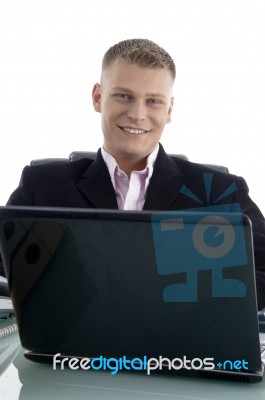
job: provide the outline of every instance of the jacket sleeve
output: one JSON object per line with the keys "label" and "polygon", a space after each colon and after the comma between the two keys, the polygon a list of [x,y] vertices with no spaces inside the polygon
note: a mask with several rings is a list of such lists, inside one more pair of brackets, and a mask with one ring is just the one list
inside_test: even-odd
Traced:
{"label": "jacket sleeve", "polygon": [[[29,206],[33,205],[32,187],[31,180],[31,170],[29,166],[26,166],[23,170],[19,185],[16,190],[12,193],[7,203],[7,205]],[[0,257],[0,275],[5,277],[5,273],[2,261],[1,254]]]}
{"label": "jacket sleeve", "polygon": [[29,206],[34,205],[33,200],[32,178],[31,177],[31,166],[27,166],[23,169],[19,185],[16,190],[12,193],[7,203],[7,205],[14,205]]}
{"label": "jacket sleeve", "polygon": [[256,284],[257,294],[258,308],[259,310],[265,307],[265,222],[264,217],[259,209],[255,203],[250,199],[248,192],[249,192],[247,184],[243,178],[239,177],[236,182],[238,189],[235,193],[234,201],[241,203],[242,213],[247,215],[250,219],[252,223],[253,233],[254,254],[255,264]]}

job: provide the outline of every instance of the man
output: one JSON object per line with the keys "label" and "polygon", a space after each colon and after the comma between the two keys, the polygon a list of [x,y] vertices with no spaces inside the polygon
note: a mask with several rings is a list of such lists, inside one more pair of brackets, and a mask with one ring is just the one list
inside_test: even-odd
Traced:
{"label": "man", "polygon": [[[265,306],[265,226],[264,219],[258,208],[249,197],[247,185],[242,178],[231,175],[177,158],[169,157],[159,143],[165,124],[170,122],[173,105],[172,93],[175,76],[175,64],[167,52],[151,41],[136,39],[122,41],[109,49],[103,58],[101,82],[94,85],[92,95],[95,112],[101,112],[104,141],[102,148],[98,151],[96,160],[86,159],[60,164],[52,163],[44,165],[25,167],[19,186],[10,197],[8,205],[19,205],[100,208],[135,210],[178,210],[196,208],[219,198],[218,205],[240,203],[242,212],[248,215],[252,222],[254,234],[257,288],[259,309]],[[212,177],[210,198],[205,191],[205,176]],[[228,193],[223,198],[221,193]],[[189,194],[195,193],[197,198]],[[199,205],[197,199],[202,199]],[[234,189],[227,192],[227,188]]]}

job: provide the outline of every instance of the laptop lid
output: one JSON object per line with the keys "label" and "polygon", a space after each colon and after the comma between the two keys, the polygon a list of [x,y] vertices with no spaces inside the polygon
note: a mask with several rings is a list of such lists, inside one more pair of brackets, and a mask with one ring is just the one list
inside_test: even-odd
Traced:
{"label": "laptop lid", "polygon": [[1,250],[13,300],[22,346],[31,351],[54,354],[58,353],[81,357],[150,358],[175,360],[175,370],[184,359],[194,361],[195,370],[202,360],[211,359],[223,369],[247,372],[261,370],[258,328],[251,225],[247,217],[238,213],[185,211],[167,212],[126,212],[114,210],[59,209],[20,207],[2,207],[0,211],[0,238]]}

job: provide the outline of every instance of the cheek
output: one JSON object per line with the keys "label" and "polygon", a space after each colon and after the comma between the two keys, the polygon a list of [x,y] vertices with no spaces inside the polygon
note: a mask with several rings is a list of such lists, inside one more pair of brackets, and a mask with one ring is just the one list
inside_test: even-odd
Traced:
{"label": "cheek", "polygon": [[167,112],[164,111],[166,110],[155,110],[157,111],[153,113],[153,121],[155,122],[156,126],[163,127],[168,121],[169,123],[169,116]]}
{"label": "cheek", "polygon": [[102,106],[102,112],[106,121],[112,122],[116,120],[122,115],[126,112],[125,107],[123,107],[119,104],[113,103],[107,103],[107,102],[103,105]]}
{"label": "cheek", "polygon": [[102,122],[104,122],[106,124],[110,124],[113,118],[113,111],[111,107],[109,107],[107,103],[103,103],[101,106],[101,110]]}

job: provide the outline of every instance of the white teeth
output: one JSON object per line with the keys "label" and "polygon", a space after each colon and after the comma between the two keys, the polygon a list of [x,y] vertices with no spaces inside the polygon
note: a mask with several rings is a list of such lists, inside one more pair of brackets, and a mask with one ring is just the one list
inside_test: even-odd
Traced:
{"label": "white teeth", "polygon": [[138,129],[134,129],[125,127],[121,128],[128,133],[133,134],[140,134],[145,133],[148,131]]}

